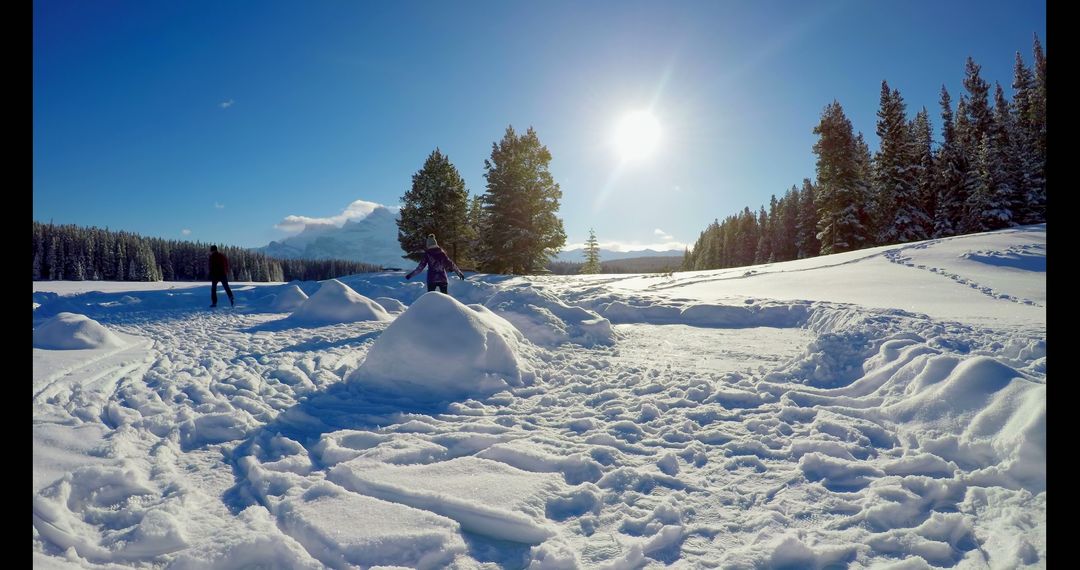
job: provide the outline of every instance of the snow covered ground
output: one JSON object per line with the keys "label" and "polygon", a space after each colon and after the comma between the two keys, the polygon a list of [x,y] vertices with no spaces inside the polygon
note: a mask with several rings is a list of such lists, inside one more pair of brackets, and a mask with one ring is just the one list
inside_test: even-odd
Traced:
{"label": "snow covered ground", "polygon": [[[205,284],[34,283],[34,565],[46,568],[141,566],[180,568],[454,567],[567,568],[719,567],[724,568],[1009,568],[1046,566],[1046,353],[1045,230],[1044,225],[746,268],[673,274],[518,278],[481,275],[450,283],[451,300],[393,273],[359,275],[321,283],[237,285],[237,308],[209,310]],[[56,349],[78,337],[82,349]]]}

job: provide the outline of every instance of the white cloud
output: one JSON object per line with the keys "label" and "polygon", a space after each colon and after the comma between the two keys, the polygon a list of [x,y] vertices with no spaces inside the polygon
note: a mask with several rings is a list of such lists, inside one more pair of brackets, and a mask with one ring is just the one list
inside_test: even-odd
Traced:
{"label": "white cloud", "polygon": [[181,234],[185,236],[187,236],[191,234],[193,232],[189,229],[185,228],[181,230]]}
{"label": "white cloud", "polygon": [[234,105],[234,103],[235,103],[233,99],[229,99],[225,101],[224,101],[219,104],[222,109],[226,109]]}
{"label": "white cloud", "polygon": [[214,207],[217,209],[224,209],[225,207],[224,205],[217,202],[215,202]]}
{"label": "white cloud", "polygon": [[[365,218],[378,207],[387,207],[377,203],[361,200],[356,200],[347,206],[342,213],[334,216],[318,218],[298,215],[288,215],[281,221],[274,228],[290,233],[298,233],[310,226],[333,226],[340,227],[348,221],[355,221]],[[396,208],[388,207],[393,210]]]}
{"label": "white cloud", "polygon": [[658,228],[654,230],[654,235],[659,237],[665,241],[671,241],[675,239],[669,234],[665,232],[661,229]]}

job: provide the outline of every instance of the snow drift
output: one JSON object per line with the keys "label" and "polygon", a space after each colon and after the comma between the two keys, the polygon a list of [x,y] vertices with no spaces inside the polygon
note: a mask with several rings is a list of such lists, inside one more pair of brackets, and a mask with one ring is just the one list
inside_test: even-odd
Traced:
{"label": "snow drift", "polygon": [[124,346],[125,342],[98,322],[84,315],[66,312],[62,312],[48,319],[33,331],[33,346],[37,348],[58,350],[89,349]]}
{"label": "snow drift", "polygon": [[524,340],[522,334],[504,319],[481,305],[464,305],[453,298],[438,292],[428,292],[415,302],[382,333],[371,348],[361,367],[348,379],[384,393],[395,393],[423,399],[455,399],[460,397],[486,395],[514,386],[522,386],[531,376],[531,370],[520,354]]}
{"label": "snow drift", "polygon": [[295,311],[303,305],[310,297],[302,291],[298,285],[292,284],[287,286],[275,296],[270,304],[271,310],[278,312],[290,312]]}
{"label": "snow drift", "polygon": [[484,305],[493,311],[508,320],[533,343],[549,346],[570,342],[586,345],[609,345],[615,343],[614,333],[608,320],[594,312],[583,308],[567,305],[552,294],[543,292],[529,286],[522,286],[495,293]]}
{"label": "snow drift", "polygon": [[383,307],[374,301],[358,293],[335,278],[324,282],[319,290],[296,309],[291,318],[301,322],[324,324],[363,321],[388,321],[393,318]]}

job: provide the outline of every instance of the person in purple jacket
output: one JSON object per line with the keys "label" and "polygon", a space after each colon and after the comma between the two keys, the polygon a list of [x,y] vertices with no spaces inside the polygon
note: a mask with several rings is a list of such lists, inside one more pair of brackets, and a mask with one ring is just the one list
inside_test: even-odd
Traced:
{"label": "person in purple jacket", "polygon": [[433,291],[437,288],[444,294],[448,294],[448,270],[453,271],[462,279],[466,279],[464,275],[438,244],[433,233],[427,235],[425,255],[417,267],[405,276],[406,280],[410,279],[417,274],[427,266],[427,291]]}

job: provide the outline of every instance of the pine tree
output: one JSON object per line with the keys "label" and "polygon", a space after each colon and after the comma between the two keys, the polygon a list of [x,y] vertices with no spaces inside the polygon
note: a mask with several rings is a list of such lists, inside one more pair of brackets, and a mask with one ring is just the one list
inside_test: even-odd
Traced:
{"label": "pine tree", "polygon": [[774,261],[786,261],[796,259],[798,255],[797,241],[799,217],[799,195],[797,187],[793,185],[780,200],[778,206],[778,217],[774,234],[773,253]]}
{"label": "pine tree", "polygon": [[600,264],[599,246],[596,238],[594,230],[590,227],[589,235],[584,252],[587,259],[579,272],[583,274],[595,274],[600,273],[601,269]]}
{"label": "pine tree", "polygon": [[989,84],[980,77],[981,66],[975,63],[972,57],[968,57],[965,68],[965,76],[963,84],[968,93],[966,109],[967,117],[970,128],[970,138],[965,141],[977,154],[983,135],[989,135],[993,124],[993,119],[989,101]]}
{"label": "pine tree", "polygon": [[739,246],[740,220],[739,216],[731,215],[726,217],[724,222],[719,227],[717,242],[717,255],[718,263],[715,267],[725,268],[743,265],[740,259],[739,252]]}
{"label": "pine tree", "polygon": [[1010,192],[1005,181],[1006,177],[1001,158],[989,135],[984,135],[980,143],[973,170],[976,174],[978,182],[966,205],[967,233],[995,230],[1009,226],[1011,221],[1011,211],[1009,207]]}
{"label": "pine tree", "polygon": [[425,161],[423,167],[413,175],[411,188],[401,197],[402,205],[398,222],[398,242],[408,258],[418,261],[422,258],[427,234],[434,233],[441,245],[453,259],[470,257],[467,248],[471,235],[471,229],[468,224],[468,192],[463,179],[454,165],[437,147]]}
{"label": "pine tree", "polygon": [[524,135],[518,136],[509,125],[502,140],[493,144],[491,158],[485,161],[486,192],[483,197],[485,225],[482,229],[483,256],[479,261],[486,272],[524,274],[534,272],[544,267],[552,256],[565,244],[566,237],[561,220],[557,216],[561,191],[548,169],[552,154],[540,142],[533,128],[529,128]]}
{"label": "pine tree", "polygon": [[864,208],[867,192],[867,182],[861,167],[863,159],[850,122],[839,103],[835,100],[824,109],[820,124],[813,131],[820,137],[812,149],[817,156],[817,188],[816,203],[819,217],[818,226],[822,254],[838,253],[858,249],[866,245],[870,238]]}
{"label": "pine tree", "polygon": [[[753,260],[753,264],[763,264],[769,262],[772,255],[771,228],[769,224],[769,217],[762,205],[757,216],[758,240],[755,253]],[[772,198],[772,205],[775,211],[775,195]]]}
{"label": "pine tree", "polygon": [[770,248],[769,255],[765,262],[773,262],[780,261],[779,257],[782,246],[781,241],[783,230],[781,226],[782,210],[783,205],[782,200],[773,195],[770,197],[770,206],[768,220],[768,229]]}
{"label": "pine tree", "polygon": [[62,270],[60,263],[61,259],[61,253],[59,237],[50,223],[50,229],[48,239],[45,262],[47,274],[49,280],[58,280],[63,279]]}
{"label": "pine tree", "polygon": [[43,279],[41,272],[42,266],[45,262],[45,252],[42,227],[36,220],[33,224],[33,280],[38,280]]}
{"label": "pine tree", "polygon": [[1043,127],[1036,116],[1037,98],[1036,83],[1031,72],[1024,64],[1021,54],[1017,52],[1015,57],[1014,76],[1012,86],[1014,91],[1011,120],[1013,128],[1010,138],[1011,148],[1009,153],[1014,162],[1015,171],[1014,188],[1018,204],[1013,207],[1018,217],[1017,222],[1021,224],[1039,223],[1045,220],[1045,191],[1044,158],[1040,154],[1040,138],[1044,136]]}
{"label": "pine tree", "polygon": [[1016,225],[1023,217],[1022,213],[1027,209],[1025,201],[1029,193],[1029,185],[1027,168],[1031,166],[1025,158],[1025,146],[1021,142],[1022,134],[1015,120],[1015,112],[1006,100],[1000,83],[996,83],[994,98],[994,119],[991,142],[995,155],[999,161],[1002,178],[999,183],[999,193],[1006,197],[1010,216],[1010,225]]}
{"label": "pine tree", "polygon": [[484,254],[482,236],[486,223],[484,215],[483,200],[481,195],[475,195],[470,198],[468,216],[468,224],[470,228],[469,255],[461,261],[454,260],[461,267],[470,267],[474,268],[478,266],[478,259],[482,258]]}
{"label": "pine tree", "polygon": [[1033,50],[1035,79],[1033,92],[1030,101],[1031,108],[1030,112],[1032,129],[1035,133],[1036,145],[1036,156],[1039,163],[1045,165],[1047,147],[1046,138],[1046,58],[1037,34],[1034,35]]}
{"label": "pine tree", "polygon": [[916,199],[914,205],[918,213],[918,219],[922,232],[917,239],[926,239],[932,236],[934,232],[933,216],[936,209],[935,167],[934,160],[932,127],[927,109],[923,106],[911,124],[912,155],[914,172],[915,194]]}
{"label": "pine tree", "polygon": [[731,266],[740,266],[753,265],[759,237],[759,231],[757,218],[748,207],[744,207],[743,212],[739,215],[736,243],[735,263]]}
{"label": "pine tree", "polygon": [[934,226],[933,237],[945,237],[957,235],[960,231],[967,194],[965,185],[967,165],[956,134],[956,125],[951,105],[951,101],[948,90],[942,85],[940,103],[942,115],[943,140],[936,156],[934,177],[935,181],[936,206],[934,212]]}
{"label": "pine tree", "polygon": [[821,252],[821,244],[817,234],[818,216],[815,187],[808,178],[804,178],[802,188],[799,194],[799,207],[796,242],[797,252],[797,259],[803,259],[818,256]]}
{"label": "pine tree", "polygon": [[874,178],[871,220],[879,244],[901,243],[926,239],[929,221],[921,211],[916,183],[916,172],[912,129],[906,118],[906,106],[898,90],[890,90],[887,82],[882,81],[880,105],[876,132],[881,139],[880,149],[875,158]]}

